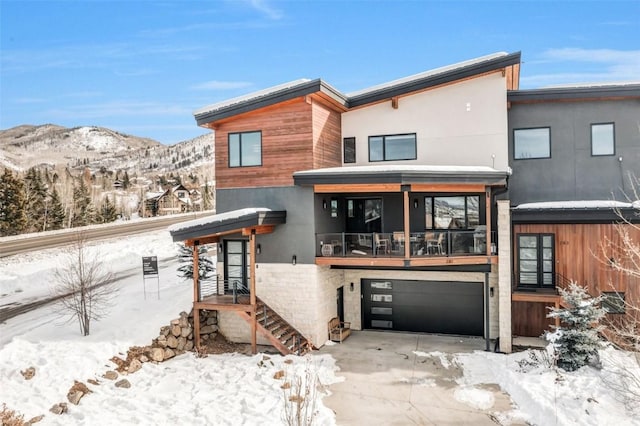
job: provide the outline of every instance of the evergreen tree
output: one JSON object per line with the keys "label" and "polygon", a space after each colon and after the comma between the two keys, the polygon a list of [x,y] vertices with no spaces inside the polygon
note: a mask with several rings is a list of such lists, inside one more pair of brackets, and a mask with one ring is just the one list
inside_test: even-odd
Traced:
{"label": "evergreen tree", "polygon": [[0,179],[0,236],[16,235],[25,231],[27,224],[27,219],[24,207],[25,203],[24,197],[23,184],[20,180],[15,177],[9,169],[5,169]]}
{"label": "evergreen tree", "polygon": [[100,221],[103,223],[114,222],[117,218],[117,213],[115,205],[111,202],[108,196],[107,196],[101,208],[100,215]]}
{"label": "evergreen tree", "polygon": [[557,327],[558,336],[554,343],[558,357],[558,366],[568,371],[574,371],[590,363],[595,364],[599,362],[598,349],[602,346],[598,334],[604,328],[598,323],[605,316],[605,310],[600,307],[601,297],[592,298],[585,289],[572,281],[567,290],[560,288],[559,290],[566,307],[558,308],[552,308],[547,317],[558,318],[564,326]]}
{"label": "evergreen tree", "polygon": [[62,229],[64,225],[65,217],[64,207],[63,207],[57,191],[55,187],[50,195],[49,204],[49,209],[48,220],[46,228],[48,230],[53,230]]}
{"label": "evergreen tree", "polygon": [[36,232],[43,231],[45,227],[47,208],[47,195],[46,188],[42,181],[41,173],[34,168],[30,168],[27,173],[24,179],[25,211],[27,218],[27,232]]}
{"label": "evergreen tree", "polygon": [[85,183],[84,179],[80,178],[78,186],[74,187],[73,196],[73,214],[71,222],[71,227],[85,226],[94,222],[95,214],[95,210],[91,203],[88,189]]}
{"label": "evergreen tree", "polygon": [[[179,247],[180,252],[178,260],[181,264],[184,264],[177,269],[179,277],[192,280],[193,278],[193,247],[189,246],[181,245]],[[199,280],[205,280],[211,278],[215,272],[216,268],[212,260],[208,257],[204,256],[207,252],[206,246],[198,246],[198,260]]]}

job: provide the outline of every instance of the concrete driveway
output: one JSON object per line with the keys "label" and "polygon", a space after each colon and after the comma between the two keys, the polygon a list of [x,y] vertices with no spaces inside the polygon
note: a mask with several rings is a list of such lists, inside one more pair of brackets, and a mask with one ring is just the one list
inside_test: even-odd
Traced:
{"label": "concrete driveway", "polygon": [[510,397],[496,385],[487,385],[481,389],[492,392],[495,401],[492,407],[484,410],[459,401],[454,396],[456,389],[460,389],[455,379],[462,377],[462,369],[452,362],[451,354],[485,349],[485,341],[479,338],[369,331],[354,331],[344,343],[322,347],[319,353],[329,353],[335,358],[340,369],[337,375],[345,377],[346,381],[329,386],[333,394],[323,399],[324,404],[336,412],[336,425],[497,425],[496,413],[512,410]]}

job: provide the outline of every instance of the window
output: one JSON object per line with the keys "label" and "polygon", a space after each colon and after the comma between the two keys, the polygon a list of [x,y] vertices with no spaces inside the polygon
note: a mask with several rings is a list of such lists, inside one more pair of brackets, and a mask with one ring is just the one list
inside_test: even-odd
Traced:
{"label": "window", "polygon": [[555,257],[554,250],[554,234],[520,234],[517,236],[518,264],[518,287],[538,287],[542,288],[555,286],[555,276],[554,261]]}
{"label": "window", "polygon": [[514,129],[514,159],[551,158],[550,143],[550,128],[546,127],[544,128],[518,129]]}
{"label": "window", "polygon": [[344,161],[344,163],[356,163],[356,150],[355,141],[356,141],[355,137],[349,137],[343,139]]}
{"label": "window", "polygon": [[229,133],[228,138],[229,160],[229,167],[259,166],[262,164],[261,149],[261,131],[253,131],[255,132]]}
{"label": "window", "polygon": [[601,305],[604,310],[610,314],[625,314],[625,297],[623,292],[602,292],[602,300]]}
{"label": "window", "polygon": [[592,156],[600,156],[613,155],[615,154],[614,131],[614,123],[604,123],[602,124],[591,124],[591,152]]}
{"label": "window", "polygon": [[470,196],[449,196],[425,197],[425,229],[467,229],[476,228],[480,223],[480,198],[477,194]]}
{"label": "window", "polygon": [[404,160],[412,160],[417,158],[416,151],[416,133],[412,134],[395,135],[381,136],[373,136],[369,137],[369,162],[383,161]]}

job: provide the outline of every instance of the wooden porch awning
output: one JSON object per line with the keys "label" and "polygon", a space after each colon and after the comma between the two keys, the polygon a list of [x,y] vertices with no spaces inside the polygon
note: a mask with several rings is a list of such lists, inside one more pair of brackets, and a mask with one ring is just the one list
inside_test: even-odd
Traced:
{"label": "wooden porch awning", "polygon": [[[168,229],[174,242],[183,241],[191,241],[215,238],[227,234],[235,233],[247,230],[254,230],[256,234],[271,232],[276,224],[282,224],[286,222],[286,211],[273,211],[267,208],[247,208],[214,215],[194,220],[171,225]],[[215,241],[200,241],[200,244]]]}

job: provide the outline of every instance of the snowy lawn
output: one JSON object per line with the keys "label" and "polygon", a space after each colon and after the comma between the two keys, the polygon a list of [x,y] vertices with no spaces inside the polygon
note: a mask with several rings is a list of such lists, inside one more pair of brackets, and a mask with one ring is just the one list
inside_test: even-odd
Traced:
{"label": "snowy lawn", "polygon": [[[91,336],[81,337],[77,323],[62,324],[51,305],[18,316],[0,325],[0,402],[25,415],[25,420],[44,413],[42,424],[188,424],[283,425],[284,393],[281,387],[284,382],[309,370],[317,373],[321,385],[316,399],[317,425],[335,425],[335,415],[321,402],[327,386],[340,380],[334,360],[328,355],[313,355],[306,358],[239,354],[213,355],[203,358],[187,353],[160,364],[145,363],[140,371],[125,377],[132,383],[129,389],[115,388],[114,382],[102,378],[103,373],[116,367],[109,359],[115,355],[123,357],[129,347],[149,344],[163,326],[191,306],[191,284],[176,278],[177,249],[166,231],[119,239],[90,245],[120,277],[117,303],[103,320],[92,323]],[[531,351],[504,355],[478,351],[467,354],[416,354],[439,358],[446,369],[452,362],[462,367],[464,372],[454,398],[473,407],[489,410],[493,403],[491,393],[483,389],[482,384],[497,384],[510,394],[517,407],[507,417],[495,419],[502,424],[525,421],[538,425],[640,425],[637,415],[633,416],[603,383],[602,377],[609,377],[621,361],[628,366],[634,365],[624,353],[608,349],[603,352],[603,370],[586,367],[571,373],[522,361],[531,359]],[[48,295],[55,267],[60,266],[63,252],[53,249],[31,254],[0,259],[0,306],[33,301]],[[86,383],[88,379],[98,379],[99,385],[88,385],[92,393],[85,396],[78,406],[70,405],[68,414],[54,415],[47,410],[56,403],[66,402],[66,393],[76,380]],[[156,281],[147,280],[145,299],[141,268],[141,256],[158,256],[160,272],[158,300]],[[25,380],[19,372],[34,366],[37,374],[30,380]],[[275,379],[273,375],[282,370],[288,375],[288,379]],[[376,419],[363,419],[363,424],[374,424]]]}

